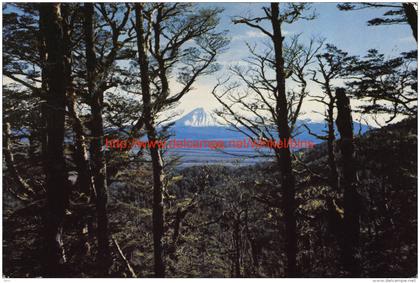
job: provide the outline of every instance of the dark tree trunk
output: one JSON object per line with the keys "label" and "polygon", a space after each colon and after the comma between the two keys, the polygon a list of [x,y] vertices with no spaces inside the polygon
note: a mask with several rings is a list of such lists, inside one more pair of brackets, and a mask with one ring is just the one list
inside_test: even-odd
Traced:
{"label": "dark tree trunk", "polygon": [[[250,261],[252,264],[250,267],[250,272],[255,278],[255,276],[259,277],[259,258],[258,260],[259,254],[258,247],[256,241],[252,237],[249,229],[248,212],[248,207],[245,211],[245,215],[244,224],[246,238],[248,242],[248,247],[250,254]],[[245,277],[249,277],[249,274],[248,276]]]}
{"label": "dark tree trunk", "polygon": [[[164,177],[163,172],[163,163],[161,154],[159,148],[155,147],[156,148],[150,148],[152,163],[153,175],[153,210],[152,214],[153,222],[153,235],[154,257],[154,265],[155,277],[165,277],[165,270],[163,256],[163,249],[162,240],[164,232],[163,199],[164,186],[163,181]],[[142,4],[136,3],[135,6],[136,22],[137,42],[140,70],[142,96],[143,98],[144,120],[148,138],[149,141],[157,140],[158,137],[155,126],[154,117],[152,111],[152,104],[150,92],[149,67],[146,50],[146,43],[144,37],[142,6]]]}
{"label": "dark tree trunk", "polygon": [[234,245],[235,251],[234,260],[235,272],[235,276],[236,278],[240,278],[241,277],[240,266],[240,255],[241,257],[240,250],[241,247],[240,242],[241,242],[240,235],[240,222],[239,215],[236,216],[234,220],[234,232],[233,230],[234,236]]}
{"label": "dark tree trunk", "polygon": [[64,3],[62,8],[63,22],[63,31],[64,43],[68,48],[65,49],[66,58],[65,65],[65,78],[67,85],[67,104],[74,133],[75,133],[75,162],[78,174],[78,184],[81,192],[85,193],[88,197],[92,195],[93,188],[93,184],[88,157],[88,151],[84,132],[83,125],[76,111],[76,95],[74,89],[72,74],[72,56],[71,47],[72,45],[70,35],[71,31],[68,22],[69,13],[68,8]]}
{"label": "dark tree trunk", "polygon": [[[163,205],[163,200],[162,195],[164,188],[163,181],[164,177],[163,172],[163,163],[162,159],[161,154],[158,148],[150,148],[151,154],[153,173],[153,231],[154,247],[155,269],[155,277],[165,277],[165,274],[163,258],[163,249],[162,240],[164,232],[164,228]],[[146,122],[146,126],[148,133],[148,140],[156,140],[156,133],[153,126]]]}
{"label": "dark tree trunk", "polygon": [[344,239],[342,247],[343,251],[343,263],[344,267],[352,276],[356,276],[360,274],[360,267],[355,255],[356,254],[359,240],[359,231],[360,197],[358,194],[354,183],[356,178],[355,173],[356,175],[353,158],[354,147],[353,142],[353,124],[349,99],[346,95],[344,89],[336,89],[337,108],[338,112],[336,122],[340,137],[339,145],[341,149],[343,174],[340,184],[344,190]]}
{"label": "dark tree trunk", "polygon": [[189,205],[184,209],[178,208],[175,215],[175,219],[173,223],[173,227],[172,242],[166,252],[169,257],[173,260],[177,260],[177,258],[175,254],[177,248],[180,231],[182,223],[186,216],[195,206],[193,205]]}
{"label": "dark tree trunk", "polygon": [[87,3],[84,5],[85,19],[84,26],[85,32],[86,54],[87,76],[88,92],[91,99],[91,112],[92,116],[91,125],[91,131],[92,137],[91,142],[92,168],[92,173],[94,181],[94,186],[96,190],[97,229],[98,249],[98,261],[104,275],[107,275],[111,262],[109,244],[109,235],[107,209],[107,203],[108,197],[107,193],[106,172],[106,165],[104,153],[101,149],[103,144],[103,138],[104,134],[102,113],[103,105],[103,90],[99,88],[96,79],[96,57],[94,43],[93,23],[94,13],[94,7],[92,3]]}
{"label": "dark tree trunk", "polygon": [[[278,161],[282,177],[281,184],[282,184],[283,206],[285,216],[286,236],[286,245],[287,265],[286,272],[288,277],[297,277],[296,257],[297,249],[297,234],[296,230],[295,201],[294,179],[292,171],[291,153],[289,147],[284,147],[279,150],[279,156]],[[274,49],[277,89],[276,98],[277,128],[280,140],[289,140],[290,136],[290,131],[288,123],[288,111],[286,95],[285,78],[283,51],[283,39],[281,28],[281,20],[279,16],[279,3],[272,3],[271,5]]]}
{"label": "dark tree trunk", "polygon": [[[41,73],[41,97],[45,97],[47,90],[47,77],[46,64],[47,60],[46,53],[46,44],[44,35],[41,27],[42,23],[40,21],[40,29],[38,37],[38,46],[40,59]],[[41,151],[42,167],[43,165],[44,172],[46,172],[47,156],[47,108],[45,100],[40,102],[40,118],[41,125],[40,129]]]}
{"label": "dark tree trunk", "polygon": [[69,187],[68,182],[63,149],[64,137],[65,115],[65,100],[66,90],[64,64],[65,60],[63,41],[62,19],[61,14],[61,4],[50,3],[48,4],[40,4],[40,28],[46,43],[46,49],[47,61],[45,73],[48,87],[48,91],[46,95],[46,101],[47,115],[46,119],[47,125],[47,162],[45,163],[46,173],[47,208],[46,217],[45,240],[46,250],[44,254],[44,271],[46,276],[64,276],[63,264],[66,263],[66,259],[62,236],[65,211],[68,205],[68,191]]}
{"label": "dark tree trunk", "polygon": [[[72,54],[71,27],[69,26],[70,14],[68,4],[64,4],[62,5],[64,44],[68,47],[65,50],[66,54],[65,71],[65,78],[67,85],[67,105],[69,116],[75,136],[75,145],[74,160],[78,176],[77,179],[77,184],[79,192],[85,195],[86,204],[92,202],[95,195],[94,182],[89,162],[88,149],[83,125],[77,112],[76,105],[76,94],[74,88],[72,73],[72,65],[73,61]],[[84,215],[80,222],[80,239],[88,252],[90,249],[89,238],[93,238],[93,221],[91,215]]]}
{"label": "dark tree trunk", "polygon": [[105,273],[109,269],[111,262],[110,262],[109,237],[108,220],[107,211],[107,203],[108,199],[106,177],[106,164],[104,154],[104,152],[100,150],[103,143],[103,134],[104,136],[102,114],[103,92],[95,93],[94,100],[97,100],[92,103],[92,130],[91,132],[93,137],[91,142],[93,167],[94,184],[96,191],[97,228],[97,233],[100,263]]}
{"label": "dark tree trunk", "polygon": [[413,4],[411,3],[402,3],[407,20],[412,30],[413,35],[417,43],[418,34],[417,33],[418,26],[417,28],[417,12]]}
{"label": "dark tree trunk", "polygon": [[338,175],[336,165],[334,150],[335,133],[334,120],[334,116],[335,98],[331,92],[329,80],[325,84],[326,88],[327,94],[329,98],[327,113],[328,137],[327,135],[328,160],[329,174],[329,181],[330,185],[334,192],[338,192],[339,187],[338,186]]}
{"label": "dark tree trunk", "polygon": [[174,259],[176,257],[174,257],[180,233],[181,223],[186,214],[186,211],[184,211],[180,208],[178,208],[176,212],[173,228],[172,242],[169,252],[168,250],[169,256],[170,256]]}
{"label": "dark tree trunk", "polygon": [[[328,156],[329,178],[329,183],[334,192],[338,192],[338,176],[335,159],[334,148],[335,135],[334,134],[334,122],[328,121],[328,135],[327,140]],[[333,119],[333,117],[330,118]]]}

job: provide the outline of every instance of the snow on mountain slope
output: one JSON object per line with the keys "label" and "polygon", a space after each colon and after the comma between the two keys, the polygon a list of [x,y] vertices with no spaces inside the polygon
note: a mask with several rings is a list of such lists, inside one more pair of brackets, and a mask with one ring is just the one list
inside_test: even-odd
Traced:
{"label": "snow on mountain slope", "polygon": [[[175,121],[175,125],[172,129],[173,137],[179,138],[212,140],[217,139],[243,139],[248,137],[225,123],[219,123],[221,119],[214,114],[200,107],[193,110],[179,119]],[[301,127],[303,123],[314,133],[318,135],[325,135],[326,124],[323,122],[317,122],[306,119],[304,120],[298,120],[297,125],[299,128],[298,132],[295,138],[302,140],[311,141],[315,143],[319,143],[323,141],[317,139],[312,135],[309,134],[305,128]],[[369,129],[368,126],[354,122],[354,129],[355,133],[361,132],[363,134]],[[241,128],[246,132],[248,132],[245,128]],[[276,133],[272,132],[273,136],[275,137]]]}
{"label": "snow on mountain slope", "polygon": [[195,109],[182,117],[176,121],[176,126],[199,127],[209,127],[222,126],[218,121],[217,117],[212,113],[200,107]]}

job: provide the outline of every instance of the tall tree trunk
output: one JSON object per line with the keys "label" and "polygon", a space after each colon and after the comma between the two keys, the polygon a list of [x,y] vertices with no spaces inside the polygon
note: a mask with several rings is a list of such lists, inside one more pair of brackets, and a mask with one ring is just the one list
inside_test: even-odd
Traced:
{"label": "tall tree trunk", "polygon": [[339,187],[338,186],[338,175],[336,165],[334,150],[335,133],[334,124],[334,114],[335,98],[332,94],[329,81],[326,81],[325,85],[327,94],[329,98],[327,113],[328,136],[327,137],[328,158],[329,176],[329,181],[330,185],[334,192],[338,192]]}
{"label": "tall tree trunk", "polygon": [[240,255],[241,257],[240,250],[241,247],[240,242],[241,242],[240,235],[240,218],[239,214],[235,216],[234,223],[234,232],[233,230],[234,236],[234,247],[235,251],[234,260],[235,272],[235,276],[236,278],[240,278],[241,277],[240,266]]}
{"label": "tall tree trunk", "polygon": [[73,130],[75,134],[75,162],[78,174],[78,183],[81,192],[85,193],[88,197],[92,195],[93,187],[93,183],[88,157],[88,151],[82,122],[77,114],[75,93],[72,75],[72,56],[71,47],[72,45],[70,35],[71,31],[68,22],[69,13],[67,5],[63,4],[62,8],[63,22],[63,31],[64,43],[67,47],[65,51],[66,56],[65,67],[65,78],[67,86],[66,95],[67,93],[67,104],[68,110],[72,124]]}
{"label": "tall tree trunk", "polygon": [[96,57],[94,43],[93,23],[94,11],[94,7],[92,3],[84,3],[85,20],[84,24],[86,49],[87,80],[89,96],[91,99],[91,112],[92,116],[91,127],[91,132],[92,136],[91,143],[92,164],[94,184],[96,191],[97,228],[98,249],[98,261],[104,275],[107,275],[111,262],[109,244],[109,234],[108,227],[107,204],[108,197],[107,193],[106,172],[106,165],[104,153],[101,149],[103,144],[103,139],[104,133],[102,112],[103,106],[103,90],[99,88],[96,79]]}
{"label": "tall tree trunk", "polygon": [[[163,199],[162,195],[164,190],[164,186],[163,181],[164,177],[163,172],[163,163],[161,154],[158,147],[150,148],[153,173],[153,210],[152,214],[153,222],[153,235],[154,257],[154,265],[155,277],[165,277],[165,270],[163,256],[163,249],[162,240],[164,232]],[[140,70],[142,96],[143,98],[144,120],[148,138],[149,141],[157,140],[158,136],[155,126],[154,117],[152,111],[152,104],[150,91],[149,70],[149,65],[147,57],[146,44],[144,37],[144,32],[143,23],[144,21],[142,12],[143,4],[137,3],[135,5],[137,42]]]}
{"label": "tall tree trunk", "polygon": [[415,8],[413,3],[403,3],[403,8],[408,22],[412,30],[413,35],[417,43],[418,36],[417,31],[418,31],[417,22],[417,13],[416,8]]}
{"label": "tall tree trunk", "polygon": [[[150,149],[152,162],[153,176],[153,223],[154,254],[155,264],[155,277],[165,277],[165,271],[163,259],[163,249],[162,240],[164,233],[163,198],[162,196],[164,189],[163,178],[164,180],[163,167],[163,162],[161,154],[159,149],[156,147]],[[151,118],[150,122],[146,121],[146,125],[148,140],[157,140],[157,135]]]}
{"label": "tall tree trunk", "polygon": [[[282,184],[283,206],[285,216],[286,236],[286,245],[287,265],[286,272],[288,277],[297,277],[296,257],[297,251],[297,234],[296,230],[295,201],[295,183],[292,171],[291,154],[289,147],[284,147],[279,150],[280,154],[278,161],[282,177],[281,184]],[[275,63],[277,87],[276,99],[277,127],[280,140],[289,140],[290,136],[290,131],[288,123],[288,111],[286,94],[283,49],[283,39],[281,28],[281,20],[279,16],[279,3],[271,3],[273,38],[275,57]]]}
{"label": "tall tree trunk", "polygon": [[334,148],[335,135],[334,132],[334,124],[333,120],[331,121],[329,120],[334,118],[330,116],[328,123],[328,135],[327,140],[328,156],[329,178],[329,183],[334,192],[338,192],[338,176],[335,159]]}
{"label": "tall tree trunk", "polygon": [[248,246],[250,250],[250,261],[252,265],[250,269],[251,269],[251,275],[255,277],[259,277],[259,253],[257,241],[252,237],[249,229],[248,212],[248,207],[245,211],[245,225],[244,223],[246,236],[248,242]]}
{"label": "tall tree trunk", "polygon": [[352,276],[356,276],[360,274],[360,267],[355,255],[357,250],[359,239],[359,233],[360,227],[359,223],[360,205],[360,197],[357,192],[354,182],[356,178],[355,173],[356,175],[353,158],[354,147],[353,142],[353,124],[349,99],[346,95],[344,89],[340,88],[336,90],[337,108],[338,112],[336,122],[338,130],[340,134],[340,139],[339,144],[342,156],[342,160],[343,176],[340,184],[344,189],[344,227],[343,256],[343,263],[344,267]]}
{"label": "tall tree trunk", "polygon": [[[76,108],[76,97],[72,74],[72,66],[73,62],[72,53],[71,28],[69,25],[69,21],[70,13],[68,4],[63,4],[62,8],[63,24],[64,43],[67,47],[65,50],[66,57],[65,66],[65,78],[67,85],[66,93],[67,97],[66,102],[73,130],[75,134],[75,145],[74,160],[78,176],[77,179],[78,190],[85,195],[86,204],[93,202],[95,195],[94,181],[93,179],[89,162],[88,149],[83,125]],[[80,240],[88,252],[90,249],[89,238],[93,238],[93,223],[91,215],[85,215],[84,219],[81,219],[80,224]]]}
{"label": "tall tree trunk", "polygon": [[47,60],[46,69],[46,79],[48,87],[48,91],[46,96],[47,120],[47,152],[46,173],[47,209],[45,233],[46,237],[45,240],[46,250],[44,255],[45,259],[45,276],[64,276],[63,264],[67,262],[62,237],[65,212],[68,205],[68,190],[69,188],[63,148],[64,138],[65,114],[65,100],[66,90],[64,64],[65,58],[64,53],[61,8],[61,4],[53,3],[47,4],[40,4],[40,28],[45,39]]}
{"label": "tall tree trunk", "polygon": [[[38,39],[38,47],[40,59],[41,73],[41,95],[44,99],[47,92],[47,73],[46,68],[47,64],[46,49],[46,44],[43,30],[42,29],[42,24],[40,20]],[[47,171],[46,166],[47,162],[47,109],[45,99],[41,101],[39,106],[41,127],[40,126],[41,153],[42,165],[45,173]]]}

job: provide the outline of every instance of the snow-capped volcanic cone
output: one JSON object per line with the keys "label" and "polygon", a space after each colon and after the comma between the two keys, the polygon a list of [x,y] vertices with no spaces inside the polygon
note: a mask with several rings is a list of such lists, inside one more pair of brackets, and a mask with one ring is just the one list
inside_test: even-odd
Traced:
{"label": "snow-capped volcanic cone", "polygon": [[182,117],[176,121],[176,126],[179,127],[184,127],[182,126],[191,127],[211,127],[222,126],[218,121],[218,119],[215,114],[212,113],[200,107],[195,109]]}

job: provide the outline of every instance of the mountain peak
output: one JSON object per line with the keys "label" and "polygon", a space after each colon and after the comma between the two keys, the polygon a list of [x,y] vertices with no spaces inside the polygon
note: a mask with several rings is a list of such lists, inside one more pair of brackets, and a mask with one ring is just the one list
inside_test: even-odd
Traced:
{"label": "mountain peak", "polygon": [[220,126],[220,123],[218,123],[217,119],[214,114],[209,111],[205,110],[202,106],[193,110],[176,121],[176,125],[180,126],[199,127],[207,127]]}

